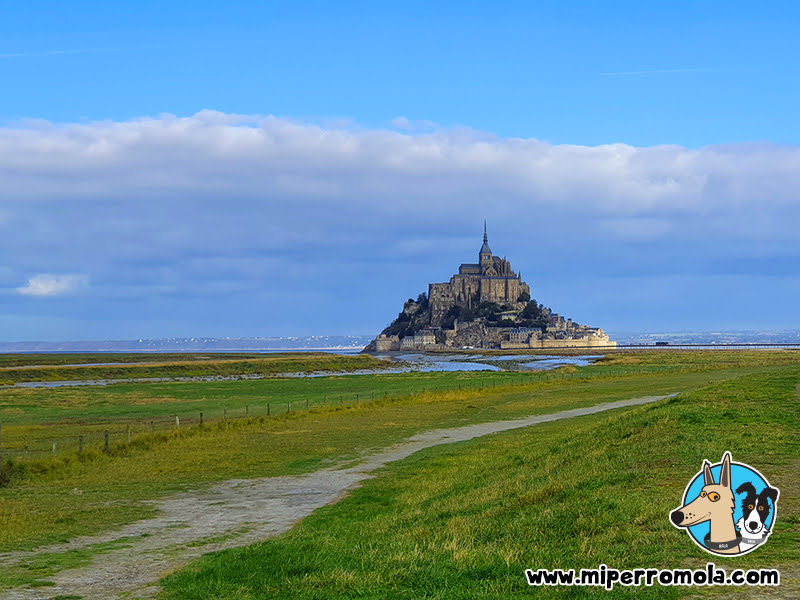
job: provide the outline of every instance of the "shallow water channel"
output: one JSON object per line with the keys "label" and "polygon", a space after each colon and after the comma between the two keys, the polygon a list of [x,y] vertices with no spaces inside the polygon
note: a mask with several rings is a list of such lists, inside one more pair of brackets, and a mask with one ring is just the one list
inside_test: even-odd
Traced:
{"label": "shallow water channel", "polygon": [[[463,355],[415,352],[411,353],[388,353],[375,356],[388,362],[386,368],[335,372],[296,372],[271,375],[270,378],[303,378],[388,373],[478,371],[541,371],[554,369],[564,365],[585,366],[591,364],[603,355],[567,356],[533,355],[502,355],[498,356],[478,354]],[[262,379],[267,377],[257,374],[248,375],[180,377],[162,377],[53,381],[22,382],[0,387],[45,388],[79,386],[100,386],[121,383],[186,382],[211,382]],[[72,366],[94,366],[88,364]]]}

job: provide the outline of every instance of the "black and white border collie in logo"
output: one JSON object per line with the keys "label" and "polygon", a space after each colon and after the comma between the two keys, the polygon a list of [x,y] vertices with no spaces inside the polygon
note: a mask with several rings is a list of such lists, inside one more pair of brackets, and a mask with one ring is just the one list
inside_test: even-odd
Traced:
{"label": "black and white border collie in logo", "polygon": [[765,542],[775,521],[779,491],[770,485],[762,474],[748,465],[732,461],[730,453],[726,451],[721,462],[713,466],[704,460],[701,468],[684,490],[683,505],[670,512],[670,520],[678,529],[685,529],[691,538],[702,548],[712,554],[723,556],[741,555],[750,552]]}

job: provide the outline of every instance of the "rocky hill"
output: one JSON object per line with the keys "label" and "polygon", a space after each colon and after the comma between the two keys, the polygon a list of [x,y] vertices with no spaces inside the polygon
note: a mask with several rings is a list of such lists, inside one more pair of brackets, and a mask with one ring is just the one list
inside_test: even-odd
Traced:
{"label": "rocky hill", "polygon": [[[438,327],[431,327],[431,308],[427,296],[424,292],[415,299],[409,298],[396,318],[364,350],[368,352],[408,349],[465,348],[511,348],[568,346],[570,342],[577,346],[591,338],[608,343],[601,330],[572,322],[532,299],[524,299],[512,304],[501,304],[486,301],[478,304],[474,309],[453,305],[447,312]],[[531,338],[538,343],[531,345]]]}
{"label": "rocky hill", "polygon": [[407,300],[397,318],[374,340],[365,348],[366,352],[417,349],[458,348],[532,348],[581,347],[613,345],[601,329],[578,324],[555,313],[531,299],[530,288],[512,268],[509,260],[493,255],[489,246],[485,223],[483,241],[478,254],[478,263],[463,263],[448,282],[428,284],[428,292]]}

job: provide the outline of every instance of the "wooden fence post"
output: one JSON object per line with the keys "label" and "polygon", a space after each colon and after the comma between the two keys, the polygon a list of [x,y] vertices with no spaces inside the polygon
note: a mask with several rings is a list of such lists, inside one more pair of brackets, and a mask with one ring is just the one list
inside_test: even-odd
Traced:
{"label": "wooden fence post", "polygon": [[57,453],[56,446],[56,442],[53,442],[52,447],[52,453],[54,457]]}
{"label": "wooden fence post", "polygon": [[108,453],[109,451],[109,432],[106,430],[104,433],[104,452]]}
{"label": "wooden fence post", "polygon": [[131,442],[131,426],[129,422],[127,425],[127,443],[130,444]]}
{"label": "wooden fence post", "polygon": [[223,409],[223,418],[227,423],[227,410],[225,409]]}
{"label": "wooden fence post", "polygon": [[204,423],[204,416],[202,410],[200,413],[200,425],[202,426]]}
{"label": "wooden fence post", "polygon": [[267,416],[270,416],[271,412],[271,409],[269,401],[267,404]]}
{"label": "wooden fence post", "polygon": [[179,416],[177,415],[175,415],[176,427],[176,429],[179,429],[180,427],[180,423]]}

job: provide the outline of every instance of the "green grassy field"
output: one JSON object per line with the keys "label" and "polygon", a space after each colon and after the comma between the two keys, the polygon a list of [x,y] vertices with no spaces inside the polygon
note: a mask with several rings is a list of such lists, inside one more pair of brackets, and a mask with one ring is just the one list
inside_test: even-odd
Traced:
{"label": "green grassy field", "polygon": [[[57,450],[76,447],[78,435],[100,434],[108,428],[114,436],[127,432],[129,424],[136,434],[151,430],[151,420],[157,428],[173,425],[175,414],[186,424],[197,424],[201,410],[206,419],[222,418],[224,410],[231,417],[266,414],[268,402],[272,413],[286,412],[287,402],[296,410],[327,404],[351,404],[388,396],[396,397],[422,391],[453,390],[523,382],[539,382],[568,377],[574,379],[668,375],[680,379],[690,374],[694,383],[705,380],[703,374],[725,377],[744,369],[757,369],[770,364],[791,363],[798,355],[788,352],[661,352],[611,356],[595,365],[579,368],[562,368],[556,373],[497,373],[487,372],[386,374],[369,376],[205,382],[135,383],[93,387],[70,387],[46,389],[0,389],[0,424],[4,427],[2,444],[7,453],[18,454],[26,444],[32,456],[39,452],[50,452],[53,441],[58,442]],[[369,357],[337,357],[312,355],[299,365],[297,356],[272,360],[291,371],[315,370],[323,359],[330,365],[343,366],[339,359],[358,359],[357,366],[362,366]],[[171,368],[167,360],[163,369]],[[44,362],[37,354],[35,361]],[[235,361],[230,368],[242,363]]]}
{"label": "green grassy field", "polygon": [[[618,568],[657,567],[702,568],[710,557],[667,521],[669,512],[679,504],[685,484],[699,468],[702,457],[716,462],[729,449],[736,459],[759,468],[781,492],[777,524],[767,546],[747,556],[714,561],[727,568],[783,567],[785,576],[793,572],[797,592],[798,544],[800,540],[800,509],[797,474],[800,467],[800,403],[796,391],[800,377],[800,367],[792,365],[729,379],[654,405],[537,426],[458,444],[427,449],[391,466],[341,502],[317,511],[285,535],[257,545],[207,555],[190,568],[164,579],[164,599],[251,599],[260,598],[327,599],[356,598],[527,598],[535,591],[546,597],[606,598],[611,597],[664,598],[728,592],[732,589],[663,587],[616,588],[612,594],[597,588],[529,588],[523,574],[525,569],[596,567],[602,563]],[[750,588],[741,597],[758,597],[760,590]]]}
{"label": "green grassy field", "polygon": [[207,360],[215,359],[220,360],[250,358],[262,358],[273,354],[255,353],[188,353],[68,353],[48,354],[44,353],[0,354],[0,368],[7,368],[42,365],[75,365],[105,363],[112,363],[153,362],[158,363],[178,361]]}
{"label": "green grassy field", "polygon": [[[782,369],[798,369],[800,357],[796,352],[696,352],[616,353],[595,365],[542,374],[489,372],[381,374],[305,379],[271,379],[244,381],[121,384],[108,387],[0,390],[0,423],[2,427],[2,449],[16,451],[9,485],[0,488],[0,551],[31,548],[105,530],[151,515],[153,508],[145,502],[185,488],[197,488],[225,479],[300,473],[354,459],[428,429],[500,420],[649,395],[691,391],[746,375],[756,376]],[[103,430],[112,431],[110,453],[99,452]],[[84,455],[77,455],[76,440],[83,434],[86,444]],[[47,449],[53,439],[58,439],[57,455],[53,457]],[[32,449],[27,461],[18,453],[23,444]],[[200,411],[205,411],[205,426],[196,425]],[[0,573],[0,588],[13,584]],[[180,414],[181,429],[175,429],[174,414]],[[151,420],[165,426],[152,433]],[[272,416],[266,417],[266,403],[272,403]],[[131,426],[132,443],[127,443],[127,425]],[[286,401],[292,404],[292,413],[285,414]],[[556,447],[566,441],[552,438]],[[554,432],[568,430],[552,425]],[[48,559],[49,570],[56,559]]]}
{"label": "green grassy field", "polygon": [[[59,355],[12,355],[0,360],[0,384],[5,385],[22,382],[121,379],[177,377],[204,377],[240,375],[273,375],[281,373],[322,371],[349,371],[380,368],[386,364],[369,355],[338,355],[321,353],[280,353],[264,355],[206,355],[198,354],[178,355],[118,355],[114,357],[102,355]],[[91,364],[94,363],[123,363],[121,364]],[[120,356],[127,360],[118,360]]]}
{"label": "green grassy field", "polygon": [[[552,411],[644,395],[653,390],[653,382],[639,377],[579,382],[564,380],[455,392],[426,392],[404,398],[381,400],[366,405],[324,408],[278,416],[224,421],[197,428],[134,437],[131,444],[112,445],[109,455],[95,450],[29,463],[26,473],[0,492],[0,549],[27,548],[43,543],[62,540],[78,534],[92,533],[150,514],[152,509],[141,502],[175,490],[228,478],[266,476],[309,471],[321,465],[356,459],[359,455],[390,445],[424,429],[505,419],[528,414]],[[678,383],[666,379],[660,390],[667,393],[687,384],[687,377]]]}

